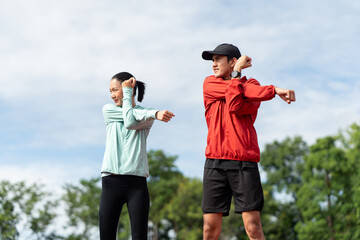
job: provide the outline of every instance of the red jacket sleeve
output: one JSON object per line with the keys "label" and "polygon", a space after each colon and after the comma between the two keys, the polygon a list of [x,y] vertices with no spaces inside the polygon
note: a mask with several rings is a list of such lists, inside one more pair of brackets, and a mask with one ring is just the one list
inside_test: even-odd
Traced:
{"label": "red jacket sleeve", "polygon": [[209,76],[204,80],[203,89],[204,104],[206,109],[210,104],[211,104],[216,101],[220,100],[224,100],[225,102],[225,91],[228,84],[228,82],[222,81],[219,80],[212,76]]}
{"label": "red jacket sleeve", "polygon": [[220,81],[217,79],[210,76],[205,79],[203,86],[203,90],[204,98],[218,100],[225,99],[225,91],[228,84],[224,81]]}
{"label": "red jacket sleeve", "polygon": [[239,79],[241,80],[236,79],[232,79],[225,92],[226,103],[228,106],[230,112],[243,115],[252,114],[256,113],[258,108],[260,107],[260,102],[272,99],[275,95],[274,88],[272,85],[268,86],[261,86],[257,80],[253,79],[249,79],[248,82],[245,78]]}
{"label": "red jacket sleeve", "polygon": [[[238,83],[235,84],[241,84],[244,90],[244,96],[250,100],[253,101],[266,101],[270,100],[275,97],[275,87],[272,85],[264,86],[260,86],[259,82],[255,79],[254,78],[250,78],[249,80],[245,82],[241,82],[237,79]],[[235,78],[231,81],[236,80]]]}

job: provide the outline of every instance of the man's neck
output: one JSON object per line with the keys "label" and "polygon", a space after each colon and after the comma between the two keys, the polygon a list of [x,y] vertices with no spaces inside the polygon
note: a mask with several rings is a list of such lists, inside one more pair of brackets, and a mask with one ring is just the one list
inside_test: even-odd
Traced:
{"label": "man's neck", "polygon": [[230,75],[228,77],[222,78],[224,81],[230,81],[232,79]]}

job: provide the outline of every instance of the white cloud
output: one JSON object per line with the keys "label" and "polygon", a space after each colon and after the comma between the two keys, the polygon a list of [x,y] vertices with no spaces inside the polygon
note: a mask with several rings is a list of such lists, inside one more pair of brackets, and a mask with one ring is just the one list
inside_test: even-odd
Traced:
{"label": "white cloud", "polygon": [[105,137],[105,128],[101,114],[101,108],[104,103],[111,102],[108,92],[108,82],[115,73],[126,70],[147,83],[147,94],[142,105],[173,111],[177,116],[169,123],[156,122],[149,137],[148,149],[161,149],[171,155],[178,155],[177,165],[186,176],[202,177],[207,129],[205,123],[202,99],[202,82],[206,75],[211,75],[211,62],[201,60],[201,51],[214,48],[218,43],[229,42],[238,45],[242,53],[253,57],[253,67],[245,71],[245,75],[255,77],[263,85],[273,84],[280,87],[296,89],[297,102],[288,105],[277,98],[261,105],[256,123],[260,148],[276,139],[281,140],[288,136],[301,135],[310,145],[318,138],[334,134],[360,119],[360,63],[358,59],[360,52],[360,2],[355,0],[307,1],[250,1],[246,2],[206,0],[152,1],[95,1],[75,1],[16,0],[12,1],[0,1],[0,120],[0,151],[0,180],[5,179],[14,182],[24,180],[29,183],[43,183],[51,191],[61,195],[63,183],[77,183],[79,179],[98,176]]}
{"label": "white cloud", "polygon": [[178,163],[186,173],[190,172],[192,163],[202,165],[206,132],[201,90],[204,77],[211,74],[211,62],[201,60],[201,51],[211,49],[221,42],[231,42],[239,46],[242,53],[250,55],[253,59],[253,68],[246,70],[245,74],[256,78],[263,84],[274,84],[281,87],[296,89],[297,103],[287,105],[278,99],[262,104],[256,124],[258,130],[260,145],[289,136],[300,135],[310,142],[319,137],[335,133],[338,129],[359,120],[359,69],[360,40],[358,15],[360,7],[358,1],[307,1],[297,2],[277,1],[270,3],[259,1],[239,5],[238,1],[160,1],[156,2],[134,1],[21,1],[1,2],[0,13],[1,30],[0,35],[0,63],[3,69],[0,73],[0,103],[11,106],[11,111],[7,112],[10,125],[26,136],[16,148],[31,147],[38,149],[56,146],[64,148],[103,146],[105,130],[101,114],[101,105],[110,101],[107,88],[110,77],[119,71],[127,70],[146,82],[148,87],[143,105],[172,110],[176,115],[174,121],[168,125],[156,124],[149,139],[149,148],[163,149],[173,155],[179,155]]}

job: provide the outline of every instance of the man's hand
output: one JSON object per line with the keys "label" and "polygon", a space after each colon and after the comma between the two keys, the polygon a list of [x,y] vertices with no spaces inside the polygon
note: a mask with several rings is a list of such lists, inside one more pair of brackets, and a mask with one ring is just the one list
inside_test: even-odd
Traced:
{"label": "man's hand", "polygon": [[171,118],[175,116],[172,112],[165,110],[161,111],[156,112],[155,117],[156,115],[156,119],[161,120],[159,121],[167,122],[171,120]]}
{"label": "man's hand", "polygon": [[122,83],[122,87],[127,87],[134,88],[136,83],[136,79],[133,77],[127,80]]}
{"label": "man's hand", "polygon": [[295,94],[294,90],[283,89],[278,87],[275,87],[275,93],[278,95],[285,101],[289,104],[292,102],[295,102]]}
{"label": "man's hand", "polygon": [[252,66],[252,59],[249,57],[245,55],[242,55],[237,61],[235,64],[234,68],[232,69],[240,72],[241,72],[241,70]]}

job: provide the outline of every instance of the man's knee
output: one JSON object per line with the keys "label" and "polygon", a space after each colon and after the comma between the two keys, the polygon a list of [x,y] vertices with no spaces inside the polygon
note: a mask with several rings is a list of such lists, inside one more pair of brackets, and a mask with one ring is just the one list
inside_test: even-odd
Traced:
{"label": "man's knee", "polygon": [[263,237],[263,232],[261,223],[253,222],[249,223],[245,226],[245,227],[247,234],[250,239],[262,239]]}
{"label": "man's knee", "polygon": [[220,235],[221,231],[221,226],[214,225],[210,224],[204,224],[203,231],[203,235],[205,240],[212,239],[218,239]]}
{"label": "man's knee", "polygon": [[220,214],[214,214],[209,215],[205,215],[204,217],[204,221],[203,230],[204,239],[218,239],[219,236],[221,232],[221,227],[222,215]]}
{"label": "man's knee", "polygon": [[221,230],[221,225],[215,224],[213,224],[209,222],[204,222],[204,226],[203,227],[204,233],[211,233],[220,232]]}

